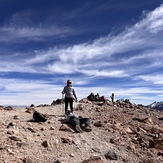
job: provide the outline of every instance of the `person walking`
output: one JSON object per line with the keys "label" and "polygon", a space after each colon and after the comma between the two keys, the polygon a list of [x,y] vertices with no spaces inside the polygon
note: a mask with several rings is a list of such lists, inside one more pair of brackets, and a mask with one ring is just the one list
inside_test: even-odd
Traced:
{"label": "person walking", "polygon": [[73,112],[73,104],[74,98],[75,98],[77,102],[77,98],[74,88],[72,86],[72,82],[69,78],[69,80],[67,80],[67,84],[63,89],[62,94],[64,95],[65,93],[65,114],[67,114],[68,109],[68,105],[70,105],[71,112]]}

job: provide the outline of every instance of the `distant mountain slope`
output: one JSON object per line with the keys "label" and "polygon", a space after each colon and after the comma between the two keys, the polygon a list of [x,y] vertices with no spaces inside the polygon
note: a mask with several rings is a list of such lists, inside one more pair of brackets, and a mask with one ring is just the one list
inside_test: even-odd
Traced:
{"label": "distant mountain slope", "polygon": [[161,102],[155,102],[157,101],[153,102],[152,104],[145,106],[148,108],[154,109],[161,110],[163,111],[163,101]]}

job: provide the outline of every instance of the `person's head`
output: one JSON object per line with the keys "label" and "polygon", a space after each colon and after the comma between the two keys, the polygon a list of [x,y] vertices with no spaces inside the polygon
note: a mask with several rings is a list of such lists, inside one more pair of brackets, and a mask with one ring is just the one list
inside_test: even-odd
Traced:
{"label": "person's head", "polygon": [[69,80],[67,80],[67,86],[72,86],[72,82],[69,78]]}

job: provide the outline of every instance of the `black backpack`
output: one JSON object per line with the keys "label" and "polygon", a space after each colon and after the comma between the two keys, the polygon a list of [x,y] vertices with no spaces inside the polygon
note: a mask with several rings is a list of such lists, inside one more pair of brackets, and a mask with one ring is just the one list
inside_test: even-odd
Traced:
{"label": "black backpack", "polygon": [[33,117],[34,121],[39,122],[43,122],[47,121],[47,119],[45,115],[36,111],[33,113]]}

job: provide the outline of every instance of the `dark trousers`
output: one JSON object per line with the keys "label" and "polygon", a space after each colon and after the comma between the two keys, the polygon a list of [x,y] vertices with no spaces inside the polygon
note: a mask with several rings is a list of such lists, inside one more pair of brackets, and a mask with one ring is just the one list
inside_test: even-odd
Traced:
{"label": "dark trousers", "polygon": [[70,106],[70,108],[73,113],[73,98],[66,98],[65,96],[65,114],[67,112],[68,108],[68,103]]}
{"label": "dark trousers", "polygon": [[85,127],[90,126],[90,119],[88,118],[81,118],[71,117],[68,123],[74,127],[77,125],[82,126],[84,124]]}

